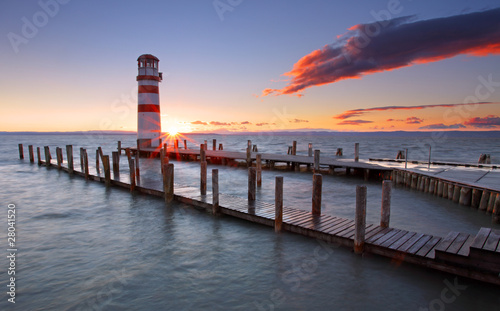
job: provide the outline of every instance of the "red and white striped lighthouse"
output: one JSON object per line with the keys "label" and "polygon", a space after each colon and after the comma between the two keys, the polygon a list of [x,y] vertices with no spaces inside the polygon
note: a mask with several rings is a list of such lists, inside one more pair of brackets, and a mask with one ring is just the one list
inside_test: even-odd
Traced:
{"label": "red and white striped lighthouse", "polygon": [[137,78],[138,84],[138,129],[137,134],[138,142],[141,148],[152,147],[158,147],[160,144],[161,126],[159,96],[159,89],[158,85],[162,78],[162,73],[158,71],[159,67],[158,68],[159,59],[151,54],[144,54],[138,57],[138,74]]}

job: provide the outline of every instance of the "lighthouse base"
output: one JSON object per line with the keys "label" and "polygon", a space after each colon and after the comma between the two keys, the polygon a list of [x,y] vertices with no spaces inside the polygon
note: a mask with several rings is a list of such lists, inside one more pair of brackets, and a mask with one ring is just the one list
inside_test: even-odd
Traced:
{"label": "lighthouse base", "polygon": [[150,148],[154,148],[159,147],[160,144],[159,139],[153,139],[155,140],[149,139],[138,139],[137,142],[139,149]]}

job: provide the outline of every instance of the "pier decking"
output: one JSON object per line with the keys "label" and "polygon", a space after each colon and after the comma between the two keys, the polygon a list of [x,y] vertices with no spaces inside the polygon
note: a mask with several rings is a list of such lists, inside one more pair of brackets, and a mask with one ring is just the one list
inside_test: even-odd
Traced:
{"label": "pier decking", "polygon": [[[389,227],[383,228],[374,224],[367,224],[365,227],[364,252],[373,253],[399,261],[406,262],[482,281],[500,285],[500,231],[482,227],[476,236],[452,231],[446,238]],[[282,228],[287,231],[352,248],[356,229],[355,222],[349,219],[326,215],[314,215],[310,212],[298,209],[283,207],[283,221]],[[223,194],[218,195],[220,213],[268,226],[275,226],[275,205],[271,204]],[[173,199],[212,211],[212,192],[202,195],[199,188],[175,185]],[[107,163],[104,167],[108,173],[100,174],[98,169],[90,173],[88,167],[85,172],[74,169],[73,174],[110,185],[131,189],[131,184],[113,175],[110,181],[109,166],[109,157],[103,156]],[[166,196],[159,174],[157,180],[144,180],[135,187],[136,192],[162,197]],[[325,165],[337,165],[344,167],[373,169],[375,167],[362,162],[346,161],[327,162],[329,160],[322,160]],[[62,159],[58,159],[57,165],[50,162],[50,152],[45,161],[38,160],[39,165],[44,165],[48,168],[55,168],[69,172],[68,168],[62,165]],[[297,163],[311,164],[310,157],[286,156],[282,160],[297,160]],[[234,159],[247,159],[246,154],[228,152],[223,154]],[[221,158],[222,153],[215,151],[207,151],[207,157]],[[175,150],[176,154],[196,155],[195,151]],[[280,157],[273,155],[269,160],[278,161]]]}

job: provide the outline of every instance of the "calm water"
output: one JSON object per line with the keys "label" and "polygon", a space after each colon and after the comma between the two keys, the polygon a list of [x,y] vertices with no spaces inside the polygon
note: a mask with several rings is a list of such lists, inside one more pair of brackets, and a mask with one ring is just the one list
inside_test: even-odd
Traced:
{"label": "calm water", "polygon": [[[56,146],[74,144],[75,156],[80,146],[92,150],[101,145],[107,155],[116,148],[117,139],[131,146],[135,136],[97,136],[42,135],[38,136],[0,136],[0,196],[5,215],[9,203],[15,204],[17,212],[17,248],[16,275],[17,293],[15,307],[8,302],[5,291],[1,294],[0,309],[33,310],[319,310],[473,310],[498,310],[500,303],[499,288],[375,256],[356,257],[350,250],[289,233],[276,234],[270,228],[227,217],[217,218],[179,202],[165,207],[164,200],[141,195],[132,195],[127,191],[84,180],[53,169],[49,170],[18,159],[17,143],[25,143],[25,158],[28,144],[39,146],[50,145],[53,154]],[[474,233],[482,226],[492,226],[489,215],[425,194],[395,187],[393,191],[391,226],[444,236],[451,230]],[[404,148],[419,150],[420,139],[380,139],[342,138],[334,141],[323,137],[244,137],[216,136],[227,150],[244,150],[248,138],[259,145],[259,151],[283,153],[294,138],[299,142],[299,152],[306,153],[308,141],[327,154],[343,146],[345,156],[349,158],[354,142],[360,142],[362,158],[375,157],[394,157],[398,150]],[[259,199],[272,202],[274,198],[274,175],[285,176],[285,205],[305,209],[310,209],[311,173],[296,173],[263,171],[263,185],[258,194]],[[355,185],[366,183],[357,177],[324,176],[323,210],[328,214],[353,218]],[[433,149],[434,159],[475,162],[479,153],[490,153],[493,159],[499,159],[500,140],[449,140]],[[219,166],[221,192],[245,197],[246,185],[246,170]],[[195,186],[198,182],[199,164],[175,162],[175,184]],[[381,188],[379,183],[371,181],[368,185],[368,222],[379,222]],[[5,235],[0,277],[1,284],[7,285],[7,224],[5,216],[0,227]],[[157,160],[141,162],[144,180],[159,178]],[[454,282],[459,284],[459,294],[453,301],[441,299],[441,292]],[[201,142],[214,136],[191,136],[190,140]],[[95,154],[89,151],[90,163],[94,164]],[[122,178],[128,177],[123,169]],[[126,167],[123,157],[121,167]]]}

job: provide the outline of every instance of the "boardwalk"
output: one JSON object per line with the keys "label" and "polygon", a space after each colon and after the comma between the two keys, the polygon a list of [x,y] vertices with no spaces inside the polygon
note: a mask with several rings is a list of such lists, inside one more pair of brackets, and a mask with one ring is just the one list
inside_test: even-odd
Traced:
{"label": "boardwalk", "polygon": [[[500,285],[500,231],[483,228],[474,236],[457,232],[452,232],[446,237],[435,236],[393,228],[385,228],[372,224],[366,224],[365,251],[387,257],[395,260],[407,262],[495,284]],[[298,209],[283,207],[283,229],[292,232],[352,248],[355,228],[353,220],[327,215],[314,215],[310,212]],[[221,194],[219,195],[220,213],[269,226],[274,226],[275,206],[272,204]],[[201,195],[199,188],[175,185],[174,194],[174,199],[195,206],[212,210],[212,194]],[[145,180],[134,189],[142,193],[164,197],[163,186],[159,180]],[[112,178],[111,185],[122,187],[130,189],[130,184],[126,182],[124,178]],[[105,177],[99,176],[96,171],[92,169],[92,174],[86,175],[91,180],[105,183]],[[55,164],[46,165],[46,161],[40,161],[39,165],[45,165],[49,168],[58,168]],[[80,171],[75,170],[74,174],[81,176],[86,176]],[[70,171],[65,167],[60,167],[65,171]],[[234,157],[241,156],[235,152]]]}

